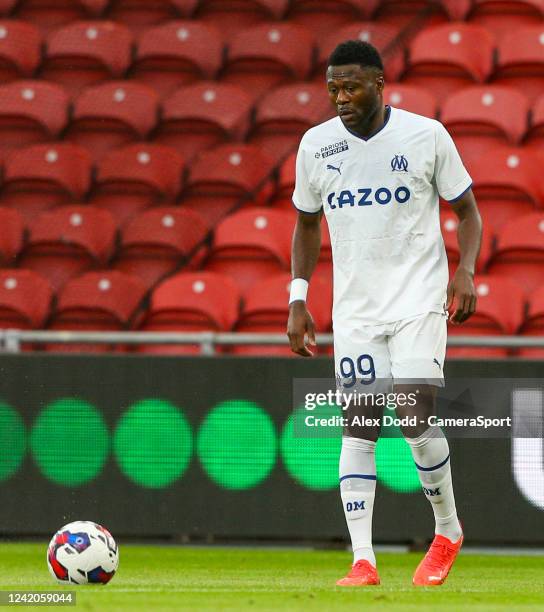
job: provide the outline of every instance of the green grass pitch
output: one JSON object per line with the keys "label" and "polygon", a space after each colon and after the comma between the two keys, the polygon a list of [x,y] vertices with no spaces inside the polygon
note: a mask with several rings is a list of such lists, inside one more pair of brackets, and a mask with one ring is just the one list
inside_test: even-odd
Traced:
{"label": "green grass pitch", "polygon": [[[349,553],[296,550],[221,548],[195,548],[185,547],[120,545],[120,569],[110,584],[105,586],[65,587],[77,591],[77,606],[68,609],[113,612],[143,610],[150,612],[165,610],[189,610],[193,612],[224,610],[251,610],[260,612],[265,610],[342,611],[367,609],[416,612],[443,610],[460,611],[495,611],[544,610],[544,557],[533,557],[460,555],[445,586],[420,589],[411,586],[411,576],[422,554],[378,554],[382,586],[347,590],[333,585],[346,571],[351,559]],[[58,588],[48,574],[45,558],[46,544],[11,544],[0,544],[1,590],[49,590]]]}

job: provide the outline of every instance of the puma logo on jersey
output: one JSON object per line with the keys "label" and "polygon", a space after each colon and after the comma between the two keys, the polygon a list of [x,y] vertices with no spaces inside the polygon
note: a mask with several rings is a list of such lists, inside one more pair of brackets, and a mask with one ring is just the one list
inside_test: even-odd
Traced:
{"label": "puma logo on jersey", "polygon": [[337,171],[341,176],[341,168],[343,164],[343,160],[342,163],[341,161],[338,167],[337,167],[331,164],[328,164],[326,167],[327,170],[332,170]]}

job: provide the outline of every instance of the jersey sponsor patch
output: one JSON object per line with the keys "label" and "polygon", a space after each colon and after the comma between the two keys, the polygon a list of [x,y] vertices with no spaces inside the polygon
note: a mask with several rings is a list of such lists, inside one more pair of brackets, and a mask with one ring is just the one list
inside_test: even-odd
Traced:
{"label": "jersey sponsor patch", "polygon": [[344,139],[335,143],[321,147],[320,151],[315,153],[315,158],[326,158],[348,150],[349,146],[346,139]]}
{"label": "jersey sponsor patch", "polygon": [[326,198],[331,210],[342,209],[343,207],[366,206],[370,206],[375,203],[383,205],[389,204],[394,198],[397,203],[404,204],[409,200],[411,195],[410,191],[407,187],[401,186],[392,191],[385,187],[378,188],[375,192],[370,188],[360,188],[356,190],[345,189],[338,192],[332,192],[328,194]]}

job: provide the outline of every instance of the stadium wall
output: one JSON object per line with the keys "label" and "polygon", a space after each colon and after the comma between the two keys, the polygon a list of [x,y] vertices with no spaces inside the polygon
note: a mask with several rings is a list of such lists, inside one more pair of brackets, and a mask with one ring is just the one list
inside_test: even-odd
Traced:
{"label": "stadium wall", "polygon": [[[73,519],[92,519],[105,525],[117,535],[140,537],[329,540],[347,538],[337,491],[337,463],[340,438],[301,439],[293,433],[292,406],[292,378],[330,377],[332,363],[323,357],[310,360],[267,358],[186,358],[131,356],[75,356],[24,354],[0,357],[0,534],[5,535],[46,535]],[[525,455],[514,459],[511,439],[451,439],[452,462],[460,516],[469,542],[489,544],[544,544],[544,453],[541,439],[525,441]],[[380,542],[411,542],[431,537],[432,514],[419,488],[411,457],[402,438],[380,440],[378,455],[379,482],[374,521],[375,539]],[[447,377],[538,378],[542,371],[542,362],[455,362],[447,364]],[[489,403],[497,401],[490,386]]]}

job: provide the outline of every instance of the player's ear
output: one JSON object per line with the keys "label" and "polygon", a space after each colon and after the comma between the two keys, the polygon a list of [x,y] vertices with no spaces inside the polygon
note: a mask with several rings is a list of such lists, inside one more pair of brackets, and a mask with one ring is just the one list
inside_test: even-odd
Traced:
{"label": "player's ear", "polygon": [[383,91],[385,82],[384,81],[384,76],[381,72],[377,74],[376,79],[376,83],[377,89],[381,92]]}

